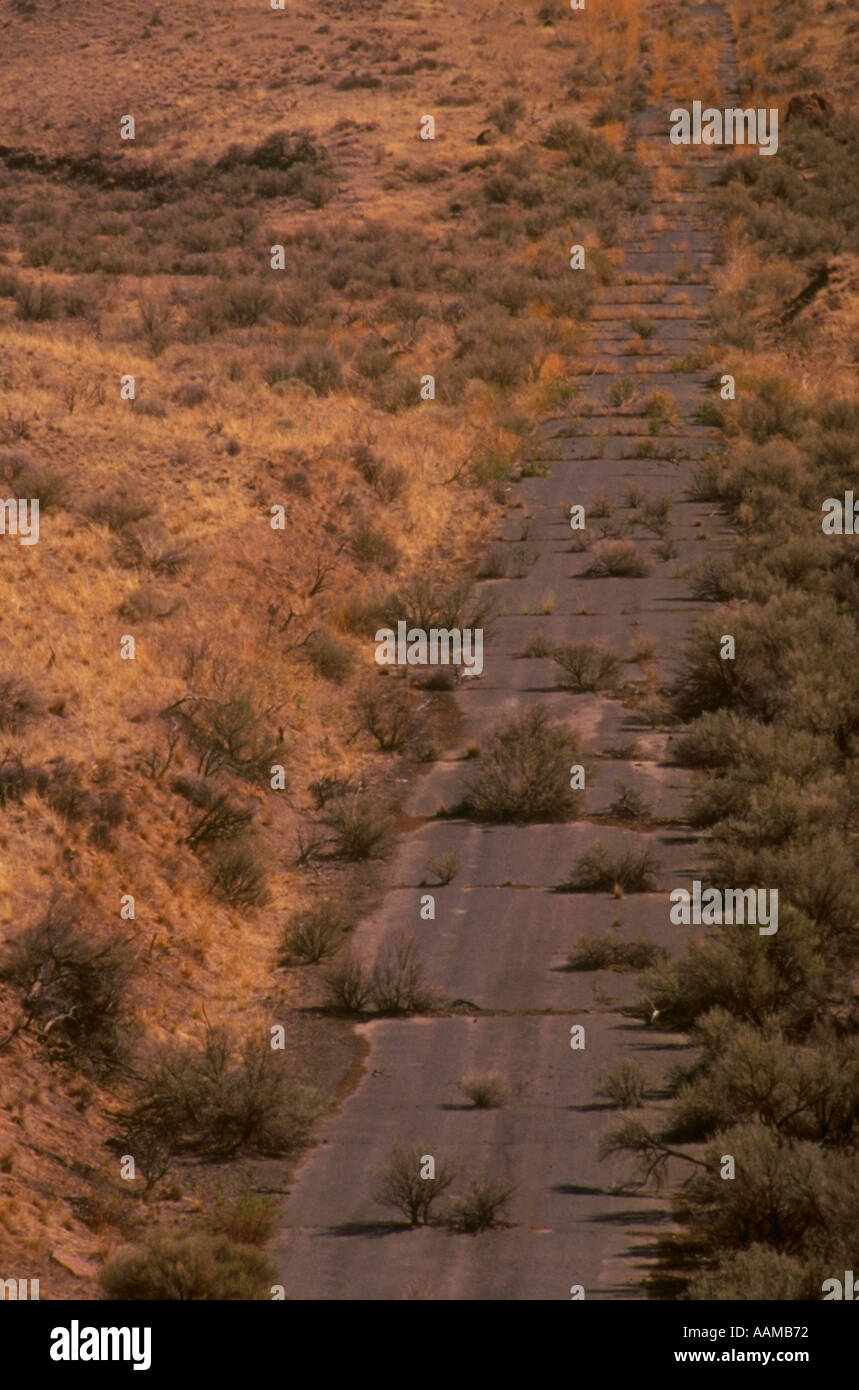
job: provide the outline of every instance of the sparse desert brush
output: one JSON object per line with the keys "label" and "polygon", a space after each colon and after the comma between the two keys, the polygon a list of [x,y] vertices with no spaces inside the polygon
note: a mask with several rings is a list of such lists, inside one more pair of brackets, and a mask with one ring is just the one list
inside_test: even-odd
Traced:
{"label": "sparse desert brush", "polygon": [[509,1098],[510,1090],[504,1078],[497,1072],[470,1072],[463,1075],[458,1087],[477,1109],[493,1109],[503,1107]]}
{"label": "sparse desert brush", "polygon": [[121,533],[128,527],[135,525],[155,512],[155,502],[146,496],[138,486],[128,484],[119,486],[113,490],[93,498],[86,511],[92,521],[108,526],[112,531]]}
{"label": "sparse desert brush", "polygon": [[56,1056],[97,1073],[107,1073],[126,1060],[133,1033],[129,987],[136,963],[130,939],[118,933],[96,932],[82,922],[72,904],[56,898],[41,921],[17,934],[8,944],[2,966],[2,977],[19,990],[22,1024],[35,1025],[44,1043]]}
{"label": "sparse desert brush", "polygon": [[642,403],[642,412],[650,422],[652,426],[664,424],[673,425],[677,424],[679,420],[679,412],[676,399],[670,392],[657,390],[649,393]]}
{"label": "sparse desert brush", "polygon": [[400,556],[398,547],[388,534],[370,521],[364,520],[356,528],[351,539],[351,553],[357,564],[363,567],[377,568],[387,573],[392,572],[397,566]]}
{"label": "sparse desert brush", "polygon": [[482,314],[469,317],[457,329],[457,344],[455,359],[466,378],[475,377],[507,391],[534,376],[534,358],[540,342],[540,330],[538,326],[513,319],[499,308],[486,308]]}
{"label": "sparse desert brush", "polygon": [[370,973],[362,961],[350,952],[343,956],[327,973],[325,979],[328,1006],[333,1009],[348,1014],[359,1015],[367,1011],[370,1006],[372,995],[372,985]]}
{"label": "sparse desert brush", "polygon": [[691,1279],[687,1289],[687,1297],[694,1300],[753,1302],[757,1300],[796,1301],[813,1301],[819,1298],[830,1263],[824,1258],[819,1259],[816,1267],[808,1265],[807,1257],[799,1258],[761,1242],[746,1249],[736,1249]]}
{"label": "sparse desert brush", "polygon": [[508,1225],[509,1205],[516,1191],[516,1186],[499,1179],[490,1177],[482,1179],[473,1179],[465,1195],[457,1201],[451,1217],[451,1223],[454,1229],[463,1233],[474,1234]]}
{"label": "sparse desert brush", "polygon": [[580,762],[579,743],[575,733],[549,720],[543,709],[535,706],[501,724],[493,732],[467,783],[461,810],[476,820],[519,823],[570,820],[580,811],[581,795],[570,787],[570,765]]}
{"label": "sparse desert brush", "polygon": [[319,1097],[310,1087],[296,1081],[281,1052],[271,1049],[267,1029],[248,1032],[240,1038],[225,1028],[207,1026],[201,1044],[165,1044],[153,1054],[139,1080],[132,1101],[123,1118],[130,1131],[150,1132],[169,1144],[174,1154],[191,1153],[222,1161],[242,1152],[279,1156],[303,1145],[319,1107]]}
{"label": "sparse desert brush", "polygon": [[270,901],[267,872],[254,841],[245,836],[241,841],[213,847],[210,851],[208,870],[211,890],[235,908],[263,907]]}
{"label": "sparse desert brush", "polygon": [[666,955],[664,950],[643,938],[624,940],[610,932],[599,935],[586,935],[581,937],[568,957],[565,969],[572,971],[594,971],[606,969],[621,971],[644,970]]}
{"label": "sparse desert brush", "polygon": [[552,655],[553,648],[546,638],[541,636],[538,636],[531,639],[521,653],[521,657],[535,659],[548,657]]}
{"label": "sparse desert brush", "polygon": [[755,443],[762,444],[774,436],[782,436],[792,440],[798,437],[804,425],[806,412],[797,398],[793,383],[785,378],[767,376],[756,383],[753,395],[739,402],[739,426]]}
{"label": "sparse desert brush", "polygon": [[409,575],[387,599],[385,609],[386,621],[394,627],[398,619],[405,620],[408,625],[427,631],[432,628],[445,629],[460,629],[486,627],[490,611],[488,599],[475,594],[472,575],[466,575],[449,578],[431,573]]}
{"label": "sparse desert brush", "polygon": [[561,680],[562,684],[578,692],[597,691],[609,687],[617,680],[622,664],[621,656],[595,640],[576,643],[568,643],[554,649],[551,654],[553,659],[560,667],[563,674]]}
{"label": "sparse desert brush", "polygon": [[586,572],[590,577],[642,577],[648,573],[648,565],[640,554],[634,540],[604,539],[594,543],[590,550],[591,562]]}
{"label": "sparse desert brush", "polygon": [[630,403],[637,394],[638,386],[632,378],[622,377],[611,384],[608,393],[608,397],[610,404],[616,407],[621,407]]}
{"label": "sparse desert brush", "polygon": [[149,621],[160,621],[171,615],[180,606],[181,600],[162,587],[150,582],[145,582],[135,586],[125,597],[118,610],[120,616],[130,622],[143,623]]}
{"label": "sparse desert brush", "polygon": [[360,960],[351,950],[331,967],[325,977],[328,1005],[336,1011],[359,1016],[371,1011],[377,1014],[393,1016],[430,1012],[437,1003],[436,993],[426,983],[424,966],[415,939],[407,932],[399,932],[383,942],[372,965]]}
{"label": "sparse desert brush", "polygon": [[342,387],[342,373],[339,360],[331,350],[322,348],[302,354],[292,365],[291,375],[308,386],[316,396],[326,396]]}
{"label": "sparse desert brush", "polygon": [[639,1063],[632,1060],[623,1059],[602,1075],[596,1094],[601,1097],[606,1098],[613,1107],[624,1110],[629,1109],[640,1108],[643,1103],[647,1079]]}
{"label": "sparse desert brush", "polygon": [[249,806],[238,803],[227,791],[213,787],[205,778],[175,778],[171,785],[171,790],[184,797],[194,809],[186,842],[193,850],[198,851],[220,841],[233,839],[247,830],[253,818],[253,811]]}
{"label": "sparse desert brush", "polygon": [[290,964],[295,962],[316,963],[333,954],[339,947],[349,923],[344,903],[334,899],[324,899],[310,907],[291,914],[284,930],[281,951],[281,964]]}
{"label": "sparse desert brush", "polygon": [[560,885],[558,892],[611,892],[618,888],[624,892],[650,892],[655,888],[654,878],[659,866],[654,853],[648,848],[634,849],[613,853],[603,842],[596,842],[578,856],[569,878]]}
{"label": "sparse desert brush", "polygon": [[308,640],[306,648],[308,659],[318,675],[336,685],[342,685],[348,678],[354,668],[355,655],[351,646],[330,629],[324,628],[312,634]]}
{"label": "sparse desert brush", "polygon": [[260,1194],[248,1192],[216,1211],[211,1219],[211,1226],[213,1231],[240,1245],[249,1246],[264,1246],[274,1234],[278,1223],[278,1204],[270,1198]]}
{"label": "sparse desert brush", "polygon": [[44,702],[35,686],[25,679],[6,672],[0,672],[0,731],[11,733],[19,733],[28,723],[44,714],[45,710]]}
{"label": "sparse desert brush", "polygon": [[378,677],[368,679],[357,691],[355,701],[359,729],[371,734],[381,752],[402,752],[417,744],[426,731],[426,711],[416,703],[412,693],[402,682]]}
{"label": "sparse desert brush", "polygon": [[230,684],[219,678],[213,682],[211,694],[190,693],[167,708],[164,713],[169,722],[181,730],[198,756],[197,772],[207,777],[219,771],[229,771],[250,781],[269,782],[273,765],[281,762],[286,750],[280,735],[275,736],[271,728],[271,719],[279,706],[264,705],[255,687],[238,681]]}
{"label": "sparse desert brush", "polygon": [[179,1238],[154,1234],[144,1245],[121,1250],[104,1266],[100,1278],[106,1294],[110,1299],[160,1301],[263,1301],[271,1298],[271,1288],[277,1277],[273,1264],[259,1249],[232,1241],[228,1236],[195,1235]]}
{"label": "sparse desert brush", "polygon": [[33,460],[28,454],[18,451],[0,454],[0,476],[7,486],[14,487],[18,494],[39,500],[40,511],[65,506],[69,499],[70,488],[67,475],[57,468]]}
{"label": "sparse desert brush", "polygon": [[437,878],[439,886],[446,886],[451,883],[461,869],[461,860],[459,855],[455,850],[439,856],[430,856],[427,862],[427,868]]}
{"label": "sparse desert brush", "polygon": [[381,1014],[394,1015],[429,1012],[436,1002],[436,994],[426,983],[424,966],[416,942],[412,936],[404,932],[385,940],[374,962],[371,978],[372,999],[375,1010]]}
{"label": "sparse desert brush", "polygon": [[628,786],[619,781],[616,785],[616,796],[609,808],[610,815],[623,820],[647,820],[652,813],[652,809],[642,794],[635,789]]}
{"label": "sparse desert brush", "polygon": [[336,798],[327,805],[321,821],[334,832],[333,855],[352,862],[387,858],[392,851],[394,823],[390,808],[372,792],[358,792],[353,794]]}

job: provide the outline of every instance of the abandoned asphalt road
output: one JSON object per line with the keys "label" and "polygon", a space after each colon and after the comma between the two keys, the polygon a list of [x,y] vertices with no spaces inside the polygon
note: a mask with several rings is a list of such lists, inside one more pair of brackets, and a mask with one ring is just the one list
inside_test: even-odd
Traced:
{"label": "abandoned asphalt road", "polygon": [[[273,1250],[288,1297],[295,1299],[569,1299],[572,1285],[583,1285],[587,1299],[642,1299],[655,1242],[671,1225],[666,1196],[612,1190],[631,1170],[622,1160],[600,1162],[596,1146],[600,1133],[618,1118],[594,1096],[603,1070],[623,1058],[641,1061],[657,1094],[647,1105],[651,1117],[659,1107],[659,1084],[685,1041],[623,1014],[636,997],[635,975],[559,970],[579,934],[611,928],[678,950],[678,929],[669,925],[667,891],[687,884],[701,862],[695,838],[683,823],[689,775],[671,762],[670,738],[617,700],[559,690],[553,661],[518,656],[535,636],[552,644],[598,638],[629,656],[642,634],[656,639],[654,662],[662,679],[670,675],[686,633],[701,611],[685,577],[672,577],[730,542],[720,519],[688,495],[695,463],[720,443],[716,432],[693,422],[711,386],[711,372],[672,373],[667,367],[704,339],[717,229],[707,215],[706,186],[720,166],[721,152],[670,147],[667,136],[671,95],[635,118],[632,141],[646,168],[647,210],[625,223],[622,272],[596,305],[573,417],[546,422],[534,456],[551,464],[550,476],[522,479],[504,523],[504,543],[537,554],[526,577],[489,581],[499,614],[487,639],[484,676],[463,683],[458,700],[466,724],[461,744],[414,784],[404,810],[418,827],[404,835],[388,871],[389,892],[355,936],[361,955],[371,953],[387,934],[407,926],[417,936],[430,979],[445,999],[468,1001],[444,1015],[372,1022],[361,1027],[369,1046],[362,1078],[300,1165]],[[573,824],[489,827],[434,818],[440,806],[455,804],[467,767],[464,750],[499,719],[536,703],[580,732],[597,774],[587,787],[586,818],[607,809],[619,779],[643,792],[663,823],[645,835],[583,819]],[[511,1227],[470,1237],[439,1227],[409,1229],[372,1201],[375,1178],[397,1140],[419,1143],[469,1176],[490,1174],[516,1183]],[[636,545],[653,568],[642,578],[583,578],[589,556],[571,551],[570,506],[582,502],[590,520],[602,495],[622,520],[629,487],[670,500],[675,557],[663,562],[649,555],[656,536],[636,530]],[[657,893],[627,896],[554,894],[579,851],[594,841],[650,843],[661,863]],[[608,388],[620,377],[633,377],[641,390],[671,392],[681,421],[653,436],[640,407],[609,405]],[[499,1071],[513,1087],[513,1099],[502,1109],[480,1111],[463,1104],[456,1083],[472,1069]],[[450,886],[435,889],[436,920],[422,922],[418,911],[429,859],[456,847],[462,867]],[[721,6],[707,6],[708,21],[722,41],[721,82],[726,101],[734,98],[735,74],[729,21]],[[635,742],[633,760],[598,759],[612,745]],[[628,325],[635,314],[654,324],[653,337],[637,340]],[[585,1025],[586,1048],[570,1050],[570,1026]]]}

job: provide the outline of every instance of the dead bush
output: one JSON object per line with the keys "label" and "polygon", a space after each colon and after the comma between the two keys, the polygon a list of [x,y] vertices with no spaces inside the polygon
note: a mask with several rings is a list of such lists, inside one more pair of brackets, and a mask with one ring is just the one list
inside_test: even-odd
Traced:
{"label": "dead bush", "polygon": [[108,1072],[126,1059],[133,1025],[128,990],[135,964],[130,940],[83,927],[73,905],[57,899],[38,923],[24,930],[10,941],[2,967],[2,977],[17,987],[27,1023],[34,1023],[41,1037],[55,1055],[97,1072]]}
{"label": "dead bush", "polygon": [[[388,1164],[376,1181],[373,1196],[377,1204],[400,1211],[413,1226],[429,1223],[432,1207],[454,1181],[454,1171],[442,1159],[437,1159],[422,1145],[399,1145],[392,1151]],[[422,1176],[431,1172],[432,1176]]]}

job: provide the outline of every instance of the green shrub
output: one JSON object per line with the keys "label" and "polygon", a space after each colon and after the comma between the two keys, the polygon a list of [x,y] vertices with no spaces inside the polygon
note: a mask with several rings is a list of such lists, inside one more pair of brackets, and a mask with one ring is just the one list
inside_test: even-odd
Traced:
{"label": "green shrub", "polygon": [[554,649],[552,653],[553,660],[562,668],[564,685],[578,692],[597,691],[609,687],[616,681],[622,665],[622,660],[619,654],[605,647],[596,640],[565,644]]}
{"label": "green shrub", "polygon": [[640,1010],[645,1018],[655,1006],[668,1022],[684,1028],[715,1007],[724,1008],[731,1016],[760,1026],[767,1017],[780,1018],[794,1030],[806,1030],[823,1015],[832,977],[823,954],[819,929],[794,908],[780,906],[778,934],[764,939],[746,924],[724,924],[715,937],[691,943],[683,954],[670,962],[657,963],[641,980],[645,1003]]}
{"label": "green shrub", "polygon": [[806,1259],[799,1259],[762,1244],[755,1244],[746,1249],[732,1251],[692,1278],[682,1296],[686,1299],[701,1301],[816,1301],[820,1299],[823,1280],[827,1277],[828,1263],[819,1258],[810,1267]]}
{"label": "green shrub", "polygon": [[645,969],[667,953],[644,938],[623,941],[611,932],[600,935],[585,935],[579,939],[567,960],[566,969],[574,971],[587,971],[609,969],[620,971]]}
{"label": "green shrub", "polygon": [[124,1117],[131,1128],[164,1137],[177,1153],[194,1153],[216,1161],[234,1158],[240,1151],[275,1157],[296,1149],[304,1142],[318,1110],[318,1100],[313,1090],[294,1081],[287,1072],[283,1054],[271,1048],[267,1034],[248,1034],[241,1038],[231,1035],[225,1028],[207,1026],[202,1044],[168,1044],[157,1050]]}
{"label": "green shrub", "polygon": [[623,1109],[640,1108],[643,1103],[647,1080],[639,1063],[629,1060],[622,1060],[603,1074],[596,1095],[607,1099],[613,1107]]}
{"label": "green shrub", "polygon": [[591,847],[579,854],[569,879],[560,885],[558,891],[567,892],[610,892],[619,888],[625,892],[649,892],[654,890],[654,877],[658,870],[658,863],[650,848],[631,849],[622,853],[612,854],[608,847],[600,842],[595,842]]}
{"label": "green shrub", "polygon": [[533,706],[522,714],[504,722],[496,728],[468,781],[461,810],[476,820],[521,823],[572,820],[580,811],[581,794],[570,789],[570,766],[581,762],[577,736],[560,725],[551,723],[541,708]]}
{"label": "green shrub", "polygon": [[231,1242],[246,1246],[264,1246],[274,1235],[278,1225],[279,1215],[277,1202],[268,1197],[246,1191],[225,1209],[216,1213],[212,1221],[212,1229],[218,1234],[226,1236]]}
{"label": "green shrub", "polygon": [[179,1239],[155,1235],[144,1246],[132,1247],[118,1253],[103,1268],[100,1279],[108,1298],[117,1300],[182,1301],[260,1301],[269,1299],[277,1276],[274,1267],[264,1254],[251,1246],[236,1244],[226,1236],[195,1235]]}

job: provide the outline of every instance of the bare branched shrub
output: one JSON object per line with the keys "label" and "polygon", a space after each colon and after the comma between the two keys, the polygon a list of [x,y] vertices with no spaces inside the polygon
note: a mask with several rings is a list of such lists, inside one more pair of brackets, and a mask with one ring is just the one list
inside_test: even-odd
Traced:
{"label": "bare branched shrub", "polygon": [[371,979],[372,1001],[377,1012],[387,1014],[406,1014],[427,1012],[435,1004],[435,993],[426,985],[423,965],[416,942],[412,936],[404,932],[387,939],[380,949],[373,968]]}
{"label": "bare branched shrub", "polygon": [[427,1159],[434,1157],[429,1149],[416,1145],[400,1145],[393,1150],[386,1168],[378,1177],[373,1194],[375,1201],[380,1205],[400,1211],[412,1226],[428,1223],[432,1207],[454,1181],[455,1173],[442,1159],[434,1158],[434,1176],[423,1178],[420,1173],[428,1168]]}
{"label": "bare branched shrub", "polygon": [[402,682],[374,679],[364,684],[356,694],[356,706],[361,728],[370,734],[383,752],[402,752],[408,744],[418,741],[425,731],[425,721],[422,708],[416,706],[413,696]]}
{"label": "bare branched shrub", "polygon": [[282,737],[271,732],[270,721],[278,706],[262,706],[253,687],[240,684],[216,696],[188,695],[170,707],[164,714],[179,723],[199,757],[197,771],[206,777],[222,769],[231,771],[251,781],[269,781],[273,765],[282,765],[286,750]]}
{"label": "bare branched shrub", "polygon": [[619,781],[616,785],[617,796],[609,808],[609,814],[622,820],[638,820],[647,819],[651,814],[651,808],[641,793]]}
{"label": "bare branched shrub", "polygon": [[516,1186],[494,1178],[473,1179],[464,1198],[458,1200],[452,1216],[452,1224],[455,1229],[463,1233],[473,1234],[507,1225],[509,1204],[516,1192]]}
{"label": "bare branched shrub", "polygon": [[373,992],[371,975],[368,969],[350,952],[327,972],[325,979],[329,1007],[350,1014],[360,1014],[365,1012],[369,1007]]}
{"label": "bare branched shrub", "polygon": [[426,983],[423,963],[416,942],[410,934],[402,932],[384,941],[371,968],[350,952],[327,972],[326,981],[329,1007],[351,1014],[362,1014],[371,1010],[377,1014],[400,1015],[429,1012],[437,1002],[436,994]]}
{"label": "bare branched shrub", "polygon": [[218,842],[232,839],[246,831],[253,818],[253,809],[235,803],[227,792],[215,790],[204,778],[176,778],[172,784],[172,789],[185,797],[198,811],[186,838],[186,843],[195,851]]}

